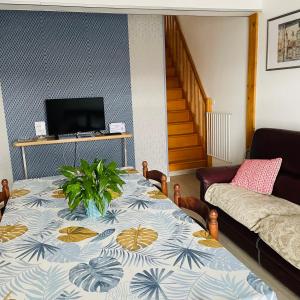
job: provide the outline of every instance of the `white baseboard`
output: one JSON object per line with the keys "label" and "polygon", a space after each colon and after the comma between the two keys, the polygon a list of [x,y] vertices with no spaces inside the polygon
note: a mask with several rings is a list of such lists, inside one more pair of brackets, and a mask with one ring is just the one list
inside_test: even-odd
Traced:
{"label": "white baseboard", "polygon": [[174,171],[170,171],[169,174],[170,177],[175,176],[190,174],[195,174],[195,173],[198,168],[193,168],[195,169],[189,169]]}

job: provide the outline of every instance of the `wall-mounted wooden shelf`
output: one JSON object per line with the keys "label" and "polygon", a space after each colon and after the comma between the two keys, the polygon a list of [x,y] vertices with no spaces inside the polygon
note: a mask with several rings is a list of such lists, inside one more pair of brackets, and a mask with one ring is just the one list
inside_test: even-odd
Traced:
{"label": "wall-mounted wooden shelf", "polygon": [[41,139],[36,138],[31,140],[22,141],[18,141],[14,142],[13,146],[16,147],[21,147],[38,146],[43,145],[60,144],[69,143],[88,142],[106,140],[118,139],[131,138],[133,135],[129,133],[122,133],[124,134],[110,135],[102,135],[91,137],[70,138],[62,139],[49,138]]}
{"label": "wall-mounted wooden shelf", "polygon": [[14,142],[13,146],[21,148],[23,162],[24,174],[26,180],[28,177],[28,172],[25,151],[25,147],[39,146],[43,146],[57,144],[73,143],[86,142],[91,142],[109,140],[114,140],[119,139],[123,140],[123,152],[124,166],[127,167],[127,139],[134,136],[130,133],[121,133],[123,134],[106,135],[102,135],[90,137],[68,138],[63,139],[47,138],[41,139],[36,138],[31,140],[18,141]]}

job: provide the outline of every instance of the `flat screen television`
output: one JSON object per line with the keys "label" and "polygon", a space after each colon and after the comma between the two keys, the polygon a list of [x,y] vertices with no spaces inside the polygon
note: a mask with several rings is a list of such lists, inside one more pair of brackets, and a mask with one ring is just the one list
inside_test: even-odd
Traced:
{"label": "flat screen television", "polygon": [[94,98],[83,98],[61,99],[46,99],[46,110],[48,130],[48,134],[58,136],[58,135],[69,134],[84,132],[98,131],[105,130],[105,119],[103,97],[96,97]]}

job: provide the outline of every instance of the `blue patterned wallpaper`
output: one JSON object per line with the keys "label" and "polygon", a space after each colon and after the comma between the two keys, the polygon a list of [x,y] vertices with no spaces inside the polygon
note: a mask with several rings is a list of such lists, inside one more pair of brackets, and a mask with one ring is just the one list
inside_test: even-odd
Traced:
{"label": "blue patterned wallpaper", "polygon": [[[45,99],[51,98],[86,97],[103,96],[104,100],[106,119],[106,123],[121,121],[126,123],[127,131],[133,132],[128,36],[127,15],[70,13],[9,11],[0,11],[0,80],[2,84],[2,89],[10,147],[14,180],[23,178],[22,158],[20,149],[12,148],[12,143],[19,138],[29,138],[35,136],[34,125],[35,121],[45,120]],[[29,171],[29,177],[39,177],[57,174],[57,168],[63,164],[73,164],[74,156],[74,144],[65,144],[26,148],[27,159]],[[121,166],[122,160],[122,149],[120,140],[113,141],[78,144],[78,158],[92,160],[96,157],[117,161]],[[132,138],[128,144],[128,165],[134,165],[134,148]]]}

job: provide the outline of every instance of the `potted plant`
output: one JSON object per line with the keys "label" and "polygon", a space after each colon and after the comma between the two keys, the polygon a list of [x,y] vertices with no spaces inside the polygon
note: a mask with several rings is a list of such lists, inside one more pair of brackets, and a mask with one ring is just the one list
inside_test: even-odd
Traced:
{"label": "potted plant", "polygon": [[86,160],[81,160],[79,167],[63,166],[60,169],[60,173],[66,177],[66,181],[62,186],[63,191],[68,202],[69,208],[73,211],[78,205],[83,204],[86,209],[88,216],[95,217],[103,216],[105,215],[109,205],[113,198],[113,194],[121,194],[121,188],[125,182],[119,177],[126,172],[118,169],[116,162],[111,162],[107,164],[102,160],[96,159],[93,163],[89,164]]}

